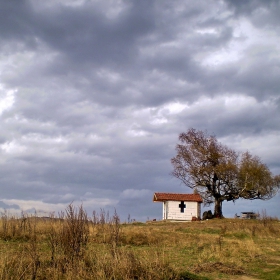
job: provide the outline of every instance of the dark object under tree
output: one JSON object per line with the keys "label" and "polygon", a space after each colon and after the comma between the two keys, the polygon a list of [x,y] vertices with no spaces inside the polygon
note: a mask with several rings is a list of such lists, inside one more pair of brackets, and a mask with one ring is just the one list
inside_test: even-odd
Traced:
{"label": "dark object under tree", "polygon": [[171,159],[174,169],[172,173],[175,177],[179,178],[185,185],[199,193],[203,198],[205,206],[215,203],[214,213],[214,217],[223,217],[222,210],[222,201],[234,201],[240,198],[249,199],[249,200],[258,199],[266,200],[271,198],[278,192],[280,185],[280,175],[273,176],[268,167],[257,157],[252,155],[248,152],[240,154],[224,145],[218,142],[215,136],[209,135],[205,132],[191,128],[185,133],[180,133],[179,138],[180,144],[176,146],[177,155]]}
{"label": "dark object under tree", "polygon": [[212,219],[213,217],[212,211],[210,210],[208,211],[206,211],[204,212],[202,217],[204,217],[201,219],[205,220],[208,219]]}

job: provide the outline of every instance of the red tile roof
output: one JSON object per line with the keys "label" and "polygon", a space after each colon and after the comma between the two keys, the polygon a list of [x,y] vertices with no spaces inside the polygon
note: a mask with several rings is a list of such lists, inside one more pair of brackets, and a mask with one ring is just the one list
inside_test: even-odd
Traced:
{"label": "red tile roof", "polygon": [[202,197],[198,194],[187,194],[169,193],[154,193],[153,201],[155,202],[172,201],[187,201],[203,203]]}

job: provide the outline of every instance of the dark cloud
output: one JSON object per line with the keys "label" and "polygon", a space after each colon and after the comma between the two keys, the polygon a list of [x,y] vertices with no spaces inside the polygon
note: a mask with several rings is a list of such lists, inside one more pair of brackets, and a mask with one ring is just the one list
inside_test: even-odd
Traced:
{"label": "dark cloud", "polygon": [[245,1],[239,0],[226,0],[225,2],[229,4],[229,6],[233,7],[235,11],[237,14],[246,15],[251,15],[257,11],[257,10],[264,9],[269,9],[271,12],[271,8],[279,5],[279,1],[275,0],[266,0],[268,1],[254,0]]}
{"label": "dark cloud", "polygon": [[232,9],[235,15],[239,18],[245,17],[250,19],[251,23],[258,28],[263,29],[270,29],[274,31],[280,32],[280,21],[279,16],[280,8],[280,4],[278,0],[266,0],[268,1],[254,0],[244,1],[240,0],[234,1],[236,0],[227,0],[224,2],[228,3],[230,9]]}
{"label": "dark cloud", "polygon": [[[30,43],[30,39],[35,35],[33,31],[34,28],[31,26],[35,26],[35,21],[36,17],[33,12],[32,6],[30,1],[25,1],[14,0],[8,1],[1,2],[0,23],[1,37],[1,41],[10,40],[13,42],[20,41],[25,41],[28,43]],[[26,45],[30,47],[29,44]]]}

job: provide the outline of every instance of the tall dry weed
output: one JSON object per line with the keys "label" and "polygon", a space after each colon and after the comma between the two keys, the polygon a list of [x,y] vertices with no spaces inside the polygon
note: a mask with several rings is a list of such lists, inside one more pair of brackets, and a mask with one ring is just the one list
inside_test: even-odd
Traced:
{"label": "tall dry weed", "polygon": [[60,230],[57,232],[58,236],[58,245],[67,259],[71,260],[71,263],[77,257],[81,256],[88,242],[89,234],[89,221],[87,215],[82,206],[82,205],[78,208],[77,208],[71,204],[65,209],[65,217],[64,214],[59,215],[62,222],[60,226]]}
{"label": "tall dry weed", "polygon": [[116,211],[116,209],[114,213],[114,214],[110,220],[109,225],[109,242],[111,249],[112,255],[117,258],[118,257],[118,253],[117,248],[120,244],[119,245],[120,239],[120,219]]}

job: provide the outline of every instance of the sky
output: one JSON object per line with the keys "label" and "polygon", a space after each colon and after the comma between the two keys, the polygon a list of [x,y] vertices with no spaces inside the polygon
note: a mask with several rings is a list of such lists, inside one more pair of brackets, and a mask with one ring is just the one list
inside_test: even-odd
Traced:
{"label": "sky", "polygon": [[[275,176],[280,173],[280,0],[195,0],[47,0],[0,0],[0,178],[0,212],[16,213],[35,210],[39,213],[50,213],[64,210],[70,203],[81,205],[90,213],[104,209],[111,212],[115,209],[123,221],[129,216],[134,220],[162,219],[162,204],[152,202],[154,192],[192,193],[192,191],[171,175],[172,167],[170,159],[176,155],[175,149],[179,134],[193,128],[214,134],[221,143],[239,152],[247,151],[260,157]],[[243,211],[266,211],[267,215],[280,218],[280,194],[268,201],[254,201],[242,200],[223,203],[224,216],[231,217]]]}

